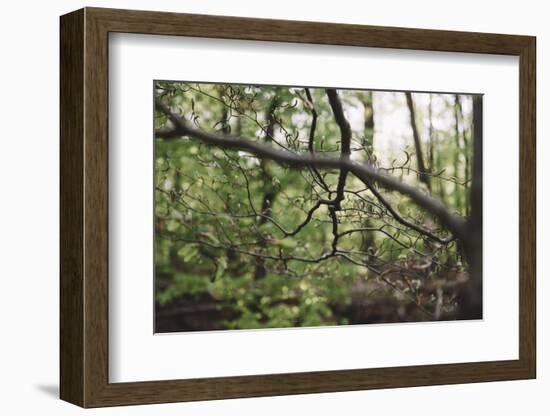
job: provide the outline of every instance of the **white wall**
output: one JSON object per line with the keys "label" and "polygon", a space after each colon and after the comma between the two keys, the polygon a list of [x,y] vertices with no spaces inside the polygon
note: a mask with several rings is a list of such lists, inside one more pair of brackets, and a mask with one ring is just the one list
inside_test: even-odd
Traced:
{"label": "white wall", "polygon": [[377,0],[369,3],[350,0],[329,1],[281,0],[269,2],[234,0],[223,3],[215,0],[97,1],[63,1],[33,2],[21,0],[0,5],[1,54],[0,127],[0,184],[4,198],[0,204],[0,276],[1,280],[0,307],[2,338],[0,345],[0,409],[2,414],[40,414],[68,415],[83,412],[78,408],[57,400],[58,370],[58,59],[58,16],[81,6],[97,6],[319,21],[537,35],[538,39],[538,140],[539,180],[538,274],[539,350],[538,380],[405,389],[162,405],[87,411],[88,414],[200,415],[223,414],[278,415],[282,413],[327,415],[378,412],[391,415],[405,412],[409,415],[458,415],[491,413],[505,415],[525,414],[538,415],[548,414],[550,406],[547,396],[550,385],[550,361],[546,359],[544,349],[549,333],[548,324],[543,333],[543,323],[549,313],[542,300],[550,300],[550,286],[542,280],[549,263],[543,256],[543,235],[550,233],[548,222],[542,222],[542,211],[549,208],[543,199],[543,181],[550,179],[543,163],[550,158],[550,147],[543,139],[542,122],[546,103],[550,102],[550,90],[544,65],[550,54],[550,30],[544,1],[527,0],[519,2],[464,0],[446,4],[440,1]]}

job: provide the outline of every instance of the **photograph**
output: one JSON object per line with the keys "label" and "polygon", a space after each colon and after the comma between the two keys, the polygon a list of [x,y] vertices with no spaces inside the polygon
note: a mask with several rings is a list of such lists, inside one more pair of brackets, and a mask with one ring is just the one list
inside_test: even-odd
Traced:
{"label": "photograph", "polygon": [[155,333],[326,326],[482,319],[481,169],[481,94],[399,91],[293,86],[261,85],[154,80],[153,93],[155,102],[154,121]]}
{"label": "photograph", "polygon": [[[541,46],[550,26],[529,7],[501,10],[494,20],[494,8],[462,4],[451,13],[438,7],[384,7],[313,7],[296,3],[270,10],[252,3],[217,8],[145,4],[136,9],[89,6],[77,8],[64,0],[65,9],[39,10],[30,32],[13,29],[16,69],[29,68],[25,77],[7,76],[7,107],[16,110],[7,125],[7,143],[24,143],[31,151],[8,151],[8,208],[29,215],[6,215],[16,254],[8,281],[6,317],[22,311],[25,321],[15,322],[16,346],[40,344],[36,365],[21,365],[11,352],[7,375],[33,383],[9,395],[14,408],[22,403],[71,415],[83,408],[109,408],[141,413],[144,405],[195,410],[230,405],[215,414],[243,413],[243,403],[250,403],[250,414],[311,413],[311,408],[329,414],[367,399],[369,408],[411,414],[464,413],[473,401],[491,415],[497,405],[503,414],[539,407],[548,383],[540,383],[540,275],[541,245],[540,198],[537,104],[541,97]],[[50,91],[54,103],[32,113],[27,88],[30,79],[39,81],[42,103]],[[22,306],[17,286],[30,280],[17,277],[23,272],[35,276],[36,296]],[[50,70],[35,65],[41,55],[59,57]],[[59,244],[39,243],[47,235],[55,235]],[[45,279],[48,263],[55,276],[55,282]],[[457,400],[468,389],[470,400]],[[54,225],[56,234],[40,230]]]}

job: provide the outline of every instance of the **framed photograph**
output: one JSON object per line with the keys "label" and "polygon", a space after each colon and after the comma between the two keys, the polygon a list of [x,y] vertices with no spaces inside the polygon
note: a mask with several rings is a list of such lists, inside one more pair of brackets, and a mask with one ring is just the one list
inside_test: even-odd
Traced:
{"label": "framed photograph", "polygon": [[523,379],[536,377],[535,288],[535,37],[91,8],[84,8],[61,17],[61,398],[83,407],[92,407]]}

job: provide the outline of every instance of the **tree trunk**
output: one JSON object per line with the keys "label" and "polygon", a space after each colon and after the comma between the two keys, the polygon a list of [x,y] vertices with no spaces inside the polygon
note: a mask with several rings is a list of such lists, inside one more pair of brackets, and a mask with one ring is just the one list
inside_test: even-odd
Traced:
{"label": "tree trunk", "polygon": [[460,158],[459,160],[461,146],[460,133],[459,110],[459,96],[455,93],[454,100],[453,109],[454,114],[455,134],[455,140],[456,150],[454,156],[453,167],[455,180],[454,187],[455,204],[458,212],[461,212],[463,207],[462,200],[462,195],[463,191],[460,179],[460,170],[459,172]]}
{"label": "tree trunk", "polygon": [[482,96],[473,96],[473,153],[472,184],[470,194],[470,216],[467,225],[468,230],[464,248],[469,265],[470,271],[470,277],[467,284],[461,294],[459,318],[464,319],[482,319],[482,217],[483,213],[482,198]]}
{"label": "tree trunk", "polygon": [[467,129],[464,117],[462,106],[460,99],[459,98],[457,102],[458,108],[458,114],[460,118],[462,125],[462,144],[464,151],[464,175],[465,181],[464,204],[466,213],[466,217],[470,215],[469,187],[470,173],[470,157],[468,145]]}
{"label": "tree trunk", "polygon": [[[369,163],[374,164],[376,160],[374,148],[374,132],[375,126],[374,117],[373,96],[373,92],[366,92],[363,98],[362,103],[364,107],[364,115],[365,119],[364,124],[364,139],[362,144],[366,152],[366,159]],[[373,253],[375,249],[374,233],[369,231],[363,233],[361,250],[366,253],[370,253],[366,256],[367,263],[371,263],[374,257],[371,253]],[[373,226],[372,222],[369,217],[363,222],[363,227],[368,228]],[[367,208],[367,212],[371,213],[373,208],[369,205]]]}
{"label": "tree trunk", "polygon": [[431,192],[430,176],[428,171],[424,162],[424,156],[422,151],[422,147],[420,139],[416,122],[416,118],[414,105],[411,92],[405,92],[407,104],[409,110],[411,127],[412,129],[418,168],[420,181],[424,183]]}
{"label": "tree trunk", "polygon": [[[264,185],[262,200],[261,213],[258,223],[259,229],[263,225],[267,223],[268,219],[272,212],[272,206],[276,196],[277,192],[272,183],[273,178],[269,173],[266,165],[267,163],[263,158],[260,163]],[[277,96],[272,101],[267,114],[267,126],[264,140],[267,142],[271,142],[274,132],[276,123],[275,114],[274,115],[278,103]],[[257,257],[254,274],[254,280],[262,279],[266,275],[265,260],[261,257]],[[259,240],[259,247],[263,250],[265,250],[267,246],[267,242],[262,234]]]}

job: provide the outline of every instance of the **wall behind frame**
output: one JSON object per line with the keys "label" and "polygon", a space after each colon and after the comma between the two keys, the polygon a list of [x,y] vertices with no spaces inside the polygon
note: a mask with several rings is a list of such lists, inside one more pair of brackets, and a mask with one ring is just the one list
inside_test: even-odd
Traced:
{"label": "wall behind frame", "polygon": [[2,398],[0,409],[4,414],[24,414],[36,411],[58,415],[74,415],[84,411],[56,399],[58,392],[58,201],[59,49],[59,15],[84,6],[110,7],[302,20],[537,35],[538,153],[538,225],[538,380],[509,382],[252,399],[91,410],[87,414],[118,415],[257,415],[301,414],[334,415],[345,409],[347,413],[384,412],[388,414],[429,415],[459,415],[484,413],[544,415],[549,406],[545,393],[550,389],[550,363],[544,355],[550,329],[543,330],[542,323],[550,318],[544,300],[550,301],[550,286],[542,280],[550,263],[543,257],[545,244],[550,237],[550,224],[540,216],[550,202],[541,185],[550,179],[549,170],[542,165],[550,158],[550,146],[543,141],[542,115],[550,98],[547,62],[550,57],[550,28],[546,23],[543,2],[532,0],[516,2],[462,0],[442,7],[440,2],[430,0],[374,2],[355,2],[351,0],[309,2],[292,0],[261,2],[238,0],[223,3],[212,0],[161,0],[79,1],[55,0],[50,2],[24,1],[3,4],[0,9],[0,26],[2,33],[2,98],[0,102],[2,133],[0,160],[2,199],[0,206],[0,273],[2,285],[0,308],[3,341],[0,345],[0,358]]}

